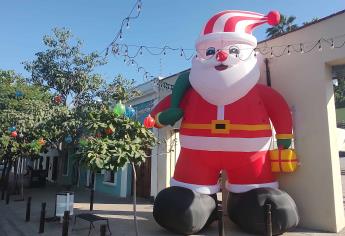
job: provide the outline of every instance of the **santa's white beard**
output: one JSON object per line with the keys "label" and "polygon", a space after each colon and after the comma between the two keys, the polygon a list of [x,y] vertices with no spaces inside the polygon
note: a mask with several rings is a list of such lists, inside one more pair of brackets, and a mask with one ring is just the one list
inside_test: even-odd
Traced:
{"label": "santa's white beard", "polygon": [[230,104],[238,100],[247,94],[255,85],[259,81],[260,72],[256,57],[245,61],[242,61],[237,64],[222,71],[217,71],[214,66],[220,64],[209,61],[203,61],[194,57],[189,77],[192,87],[200,94],[203,99],[212,104],[219,106]]}

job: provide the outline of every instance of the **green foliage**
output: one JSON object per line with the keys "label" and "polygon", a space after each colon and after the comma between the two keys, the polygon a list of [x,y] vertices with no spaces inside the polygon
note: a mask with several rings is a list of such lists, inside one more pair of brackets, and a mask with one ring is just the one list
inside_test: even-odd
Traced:
{"label": "green foliage", "polygon": [[97,94],[102,100],[103,104],[105,104],[109,106],[112,105],[114,101],[120,101],[125,102],[130,100],[140,95],[140,93],[134,86],[134,80],[129,80],[125,78],[121,75],[117,75],[113,80],[113,81],[108,84],[106,84],[99,90]]}
{"label": "green foliage", "polygon": [[106,63],[96,51],[86,55],[82,51],[82,42],[74,38],[70,30],[63,28],[53,28],[53,35],[47,35],[43,37],[43,42],[46,47],[44,51],[36,53],[36,59],[30,62],[25,62],[25,69],[31,72],[31,77],[28,81],[33,84],[40,84],[56,94],[62,96],[64,101],[63,103],[49,107],[53,116],[46,117],[45,122],[40,124],[39,129],[41,133],[53,147],[62,147],[61,144],[67,135],[71,136],[75,144],[82,131],[82,125],[85,117],[84,113],[88,106],[93,106],[94,98],[100,90],[104,82],[99,74],[94,73],[94,69]]}
{"label": "green foliage", "polygon": [[293,23],[295,21],[296,17],[294,16],[286,16],[282,14],[280,16],[280,22],[278,25],[271,27],[266,30],[266,36],[269,38],[273,38],[283,34],[289,32],[298,28],[298,25]]}
{"label": "green foliage", "polygon": [[103,169],[115,171],[119,168],[130,162],[139,165],[143,162],[147,156],[146,154],[153,146],[156,140],[152,132],[139,123],[124,116],[117,116],[109,109],[104,107],[100,110],[90,111],[87,116],[87,120],[85,124],[85,136],[81,139],[80,148],[78,155],[83,163],[92,170],[99,170]]}
{"label": "green foliage", "polygon": [[43,41],[47,49],[44,51],[36,53],[36,59],[31,62],[24,62],[26,71],[27,69],[31,74],[30,82],[42,85],[54,90],[59,94],[67,98],[72,98],[71,104],[75,107],[90,101],[101,86],[104,81],[102,79],[100,75],[93,73],[94,69],[98,66],[105,64],[105,62],[96,51],[86,55],[80,51],[82,44],[80,40],[74,40],[71,31],[64,28],[61,29],[55,28],[52,36],[44,36]]}
{"label": "green foliage", "polygon": [[336,108],[341,108],[345,107],[345,80],[343,79],[339,79],[338,82],[338,86],[336,86],[334,87],[335,103]]}
{"label": "green foliage", "polygon": [[[38,128],[44,121],[55,114],[51,112],[51,95],[39,85],[30,85],[20,76],[11,71],[6,71],[0,70],[0,153],[1,156],[7,156],[14,159],[25,154],[38,154],[42,146],[43,145],[32,144],[32,140],[37,140],[42,137],[42,131]],[[15,138],[10,136],[11,132],[7,129],[15,125],[18,136]],[[20,92],[21,96],[16,96],[16,92]]]}
{"label": "green foliage", "polygon": [[[100,75],[93,73],[96,67],[106,63],[96,52],[85,54],[81,52],[81,41],[73,39],[71,31],[64,29],[53,29],[53,36],[44,36],[43,41],[47,49],[41,52],[36,53],[36,59],[30,62],[25,62],[25,67],[31,74],[31,78],[25,80],[11,71],[0,71],[0,155],[10,156],[14,158],[24,154],[37,155],[45,147],[55,147],[61,151],[62,144],[67,135],[72,137],[73,141],[70,145],[80,145],[78,156],[85,165],[93,170],[105,169],[110,170],[116,170],[129,162],[138,165],[145,161],[146,154],[155,142],[155,138],[153,134],[139,123],[123,116],[117,116],[112,112],[114,104],[118,101],[125,102],[140,94],[134,87],[134,81],[130,81],[119,75],[109,84],[105,84]],[[12,138],[7,128],[15,124],[19,133],[24,135],[20,138]],[[65,99],[64,103],[55,104],[53,99],[55,94],[62,95]],[[45,145],[39,145],[37,140],[42,137],[47,141]],[[16,91],[22,91],[24,96],[16,96]],[[71,101],[69,106],[66,101]]]}
{"label": "green foliage", "polygon": [[318,21],[320,19],[317,17],[312,18],[310,21],[303,22],[302,25],[304,26]]}

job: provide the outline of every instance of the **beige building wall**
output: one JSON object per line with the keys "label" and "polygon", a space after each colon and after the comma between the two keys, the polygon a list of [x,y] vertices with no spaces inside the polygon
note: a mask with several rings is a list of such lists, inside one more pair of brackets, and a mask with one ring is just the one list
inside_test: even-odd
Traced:
{"label": "beige building wall", "polygon": [[[162,190],[170,186],[170,180],[173,175],[175,166],[180,149],[179,144],[177,131],[180,124],[176,124],[173,128],[169,126],[159,129],[154,129],[156,136],[160,142],[157,144],[152,153],[152,160],[151,183],[151,196],[155,196]],[[171,90],[161,87],[156,85],[154,89],[156,92],[156,104],[160,101],[170,94],[171,94]],[[174,84],[179,74],[177,74],[164,79],[164,82],[170,84]]]}
{"label": "beige building wall", "polygon": [[[297,172],[290,175],[280,175],[281,188],[287,191],[295,200],[299,209],[301,218],[300,226],[318,230],[333,232],[339,232],[345,225],[343,200],[340,169],[336,136],[336,122],[333,89],[331,74],[331,65],[345,64],[345,47],[337,49],[331,49],[329,44],[322,42],[322,51],[320,52],[317,47],[311,52],[302,54],[291,49],[291,55],[269,58],[269,64],[272,87],[280,92],[285,98],[289,104],[293,113],[295,145],[298,156],[302,164]],[[324,20],[320,22],[287,34],[275,39],[261,43],[258,47],[273,47],[274,54],[280,55],[283,48],[276,46],[309,42],[305,46],[315,43],[321,38],[329,39],[344,33],[345,12]],[[344,42],[345,38],[343,37],[334,40],[336,46]],[[306,47],[303,51],[308,51],[310,47]],[[299,51],[298,45],[295,50]],[[266,74],[263,68],[262,73]]]}
{"label": "beige building wall", "polygon": [[[167,127],[160,129],[152,129],[155,135],[159,141],[153,149],[151,155],[151,196],[155,196],[162,190],[170,186],[170,180],[173,175],[175,167],[176,162],[180,151],[179,138],[178,130],[179,124],[176,124],[175,127]],[[138,86],[137,89],[141,91],[142,95],[139,97],[129,102],[129,104],[134,105],[146,102],[147,101],[154,100],[154,104],[156,104],[161,100],[171,93],[171,90],[158,86],[151,81],[145,83]],[[177,74],[164,79],[164,82],[170,84],[174,84],[179,74]]]}

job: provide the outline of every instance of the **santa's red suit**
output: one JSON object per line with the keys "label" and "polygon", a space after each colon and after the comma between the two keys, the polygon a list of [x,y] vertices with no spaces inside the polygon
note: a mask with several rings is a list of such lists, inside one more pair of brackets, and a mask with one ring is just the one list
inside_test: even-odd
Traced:
{"label": "santa's red suit", "polygon": [[[289,108],[282,96],[274,90],[266,86],[257,84],[243,97],[231,104],[223,106],[212,105],[206,101],[191,87],[187,92],[179,106],[184,112],[180,130],[181,151],[176,165],[174,176],[171,181],[171,186],[182,186],[206,194],[212,194],[219,191],[218,179],[221,170],[226,170],[228,177],[227,189],[231,192],[245,192],[255,188],[264,187],[278,188],[278,184],[274,175],[271,170],[268,152],[271,142],[272,133],[270,119],[277,134],[277,138],[289,140],[292,136],[292,120]],[[170,96],[168,96],[155,107],[150,115],[155,116],[170,107]]]}

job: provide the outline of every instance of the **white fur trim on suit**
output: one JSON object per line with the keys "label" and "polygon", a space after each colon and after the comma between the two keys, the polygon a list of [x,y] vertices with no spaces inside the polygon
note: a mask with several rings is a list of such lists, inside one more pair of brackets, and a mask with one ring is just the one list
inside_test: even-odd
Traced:
{"label": "white fur trim on suit", "polygon": [[227,138],[215,137],[204,137],[198,136],[180,135],[180,139],[181,147],[191,149],[197,150],[214,151],[219,151],[242,152],[250,152],[265,151],[269,150],[271,142],[271,137],[249,138],[233,138],[225,137]]}
{"label": "white fur trim on suit", "polygon": [[278,182],[274,182],[259,184],[246,184],[248,185],[232,184],[227,182],[226,185],[226,189],[231,192],[236,193],[240,193],[249,191],[253,189],[267,187],[273,188],[277,188],[279,187]]}
{"label": "white fur trim on suit", "polygon": [[171,177],[170,185],[173,186],[177,186],[187,188],[199,193],[206,194],[212,194],[216,193],[220,191],[220,186],[219,184],[213,185],[199,185],[186,183],[178,181],[172,178]]}

